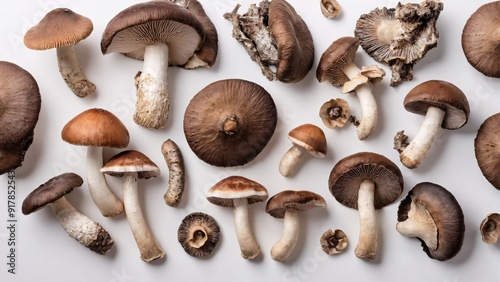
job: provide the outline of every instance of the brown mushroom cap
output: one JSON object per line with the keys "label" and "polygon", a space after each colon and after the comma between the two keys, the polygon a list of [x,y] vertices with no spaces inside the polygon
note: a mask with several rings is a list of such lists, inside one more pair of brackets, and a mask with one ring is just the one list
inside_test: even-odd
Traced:
{"label": "brown mushroom cap", "polygon": [[233,199],[240,199],[245,198],[248,200],[248,204],[252,204],[258,202],[262,202],[268,198],[268,191],[264,186],[257,182],[241,176],[229,176],[218,182],[207,191],[207,200],[213,204],[225,207],[234,207],[233,203]]}
{"label": "brown mushroom cap", "polygon": [[202,257],[211,254],[217,245],[220,238],[220,229],[218,224],[212,216],[201,212],[194,212],[187,215],[182,221],[178,229],[178,240],[186,253],[194,257]]}
{"label": "brown mushroom cap", "polygon": [[465,230],[464,216],[461,207],[453,195],[448,190],[441,186],[430,182],[423,182],[418,184],[410,190],[406,198],[401,201],[398,210],[398,222],[405,221],[408,217],[412,201],[417,202],[425,207],[431,216],[437,228],[438,241],[436,250],[429,249],[421,239],[423,249],[430,258],[436,259],[442,261],[450,259],[459,253],[463,243]]}
{"label": "brown mushroom cap", "polygon": [[498,213],[489,213],[483,220],[480,225],[480,232],[482,237],[482,241],[488,244],[493,244],[497,242],[499,237],[500,237],[500,214]]}
{"label": "brown mushroom cap", "polygon": [[301,191],[285,190],[278,193],[273,196],[267,201],[266,208],[266,212],[272,216],[276,218],[283,219],[287,210],[296,211],[300,212],[309,210],[318,207],[326,207],[327,204],[323,197],[313,192],[304,190]]}
{"label": "brown mushroom cap", "polygon": [[319,115],[323,122],[328,128],[343,127],[350,118],[350,108],[347,101],[340,98],[331,99],[323,104],[320,109]]}
{"label": "brown mushroom cap", "polygon": [[403,102],[405,109],[410,112],[421,115],[425,115],[429,106],[431,106],[439,108],[446,112],[441,127],[451,130],[460,128],[467,123],[470,111],[468,100],[464,93],[456,86],[448,82],[440,80],[429,80],[416,86],[408,93]]}
{"label": "brown mushroom cap", "polygon": [[214,166],[226,167],[243,165],[253,160],[265,147],[274,133],[277,123],[277,110],[271,95],[263,88],[257,84],[249,81],[238,79],[227,79],[214,82],[202,89],[192,98],[184,114],[184,132],[188,143],[193,152],[203,161]]}
{"label": "brown mushroom cap", "polygon": [[332,42],[330,46],[324,51],[320,59],[316,72],[316,77],[319,82],[328,81],[336,87],[340,87],[345,83],[350,80],[344,73],[342,70],[344,66],[353,61],[356,55],[356,52],[359,46],[359,40],[353,37],[345,36],[347,37],[342,37]]}
{"label": "brown mushroom cap", "polygon": [[483,74],[490,77],[500,78],[500,69],[498,65],[500,58],[500,1],[492,1],[481,6],[470,16],[466,23],[462,32],[462,48],[468,62],[477,70]]}
{"label": "brown mushroom cap", "polygon": [[384,156],[370,152],[359,152],[346,157],[337,162],[330,173],[328,185],[331,193],[337,201],[346,206],[352,208],[357,209],[358,201],[358,190],[362,182],[366,180],[372,181],[375,185],[374,200],[375,209],[379,209],[394,202],[402,194],[404,183],[403,178],[400,170],[393,162]]}
{"label": "brown mushroom cap", "polygon": [[484,176],[495,188],[500,190],[500,172],[498,168],[500,167],[500,112],[487,118],[481,125],[474,140],[474,147],[476,160],[481,171]]}
{"label": "brown mushroom cap", "polygon": [[122,177],[126,173],[137,173],[138,179],[146,179],[159,176],[160,175],[160,171],[158,167],[154,162],[141,152],[134,150],[127,150],[119,153],[115,155],[102,167],[101,172],[117,177]]}
{"label": "brown mushroom cap", "polygon": [[311,124],[303,124],[291,130],[288,135],[288,138],[295,144],[306,149],[309,153],[317,157],[323,158],[327,153],[327,142],[326,137],[322,129],[315,125]]}

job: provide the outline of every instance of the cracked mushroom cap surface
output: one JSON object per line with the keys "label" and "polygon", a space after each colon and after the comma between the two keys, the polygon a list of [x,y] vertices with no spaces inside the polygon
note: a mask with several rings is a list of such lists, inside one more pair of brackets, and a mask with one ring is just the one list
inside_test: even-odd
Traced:
{"label": "cracked mushroom cap surface", "polygon": [[402,173],[395,163],[384,156],[373,152],[359,152],[346,157],[337,162],[331,171],[328,182],[330,192],[335,198],[340,203],[347,207],[357,209],[358,207],[358,191],[362,182],[366,180],[372,181],[375,185],[374,200],[375,209],[380,209],[392,203],[397,200],[403,191],[404,183]]}
{"label": "cracked mushroom cap surface", "polygon": [[271,96],[264,88],[257,84],[249,81],[238,79],[227,79],[213,82],[201,90],[192,98],[187,107],[184,116],[184,133],[189,146],[198,158],[211,165],[222,167],[230,167],[243,165],[255,159],[268,143],[273,135],[277,124],[277,111],[276,106]]}
{"label": "cracked mushroom cap surface", "polygon": [[324,51],[321,57],[316,70],[316,77],[319,82],[327,81],[336,87],[340,87],[350,80],[342,70],[344,66],[354,61],[359,44],[358,38],[346,36],[347,37],[342,37],[332,42],[328,48]]}
{"label": "cracked mushroom cap surface", "polygon": [[121,177],[128,173],[137,173],[137,177],[140,179],[147,179],[159,176],[160,174],[160,169],[152,160],[142,153],[138,151],[134,150],[127,150],[119,153],[111,157],[101,169],[101,172],[117,177]]}
{"label": "cracked mushroom cap surface", "polygon": [[326,157],[327,151],[327,142],[326,137],[322,129],[315,125],[311,124],[303,124],[293,129],[289,132],[288,137],[293,143],[307,150],[311,154],[317,157],[322,158]]}
{"label": "cracked mushroom cap surface", "polygon": [[234,208],[233,199],[241,199],[246,198],[249,204],[265,201],[268,197],[268,191],[263,185],[253,180],[240,176],[229,176],[219,181],[207,191],[206,196],[208,201],[215,205]]}
{"label": "cracked mushroom cap surface", "polygon": [[287,210],[300,212],[309,210],[318,207],[322,207],[324,208],[328,205],[322,196],[311,191],[303,190],[299,191],[289,190],[285,190],[278,193],[273,196],[267,201],[266,208],[266,212],[272,216],[279,219],[283,219]]}
{"label": "cracked mushroom cap surface", "polygon": [[211,254],[219,242],[221,234],[219,226],[216,220],[211,216],[205,213],[199,212],[194,212],[187,215],[182,221],[178,228],[178,240],[186,253],[194,257],[202,257]]}
{"label": "cracked mushroom cap surface", "polygon": [[401,201],[398,210],[398,223],[408,219],[408,214],[410,211],[412,202],[417,202],[426,209],[431,216],[437,228],[437,249],[429,249],[425,243],[420,238],[424,252],[431,258],[442,261],[450,259],[457,255],[461,248],[463,243],[465,230],[464,216],[461,208],[458,202],[451,192],[438,184],[427,182],[423,182],[418,184],[410,190],[406,198]]}
{"label": "cracked mushroom cap surface", "polygon": [[500,190],[500,172],[498,169],[500,166],[500,113],[492,115],[483,121],[483,122],[479,128],[476,136],[474,140],[474,150],[477,163],[483,175],[496,189]]}
{"label": "cracked mushroom cap surface", "polygon": [[469,104],[466,95],[458,87],[451,83],[440,80],[429,80],[414,87],[406,96],[403,102],[405,109],[410,112],[421,115],[425,115],[429,106],[431,106],[439,108],[446,112],[441,126],[445,129],[453,130],[463,127],[468,121],[470,110]]}

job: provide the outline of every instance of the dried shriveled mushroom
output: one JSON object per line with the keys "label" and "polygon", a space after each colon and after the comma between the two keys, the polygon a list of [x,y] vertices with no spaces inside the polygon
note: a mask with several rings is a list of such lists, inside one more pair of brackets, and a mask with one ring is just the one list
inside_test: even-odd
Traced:
{"label": "dried shriveled mushroom", "polygon": [[465,230],[464,216],[461,207],[455,198],[448,190],[441,186],[430,182],[423,182],[418,184],[410,190],[406,198],[401,201],[398,210],[398,222],[396,226],[397,231],[402,235],[409,237],[416,237],[421,241],[424,252],[431,258],[443,261],[448,260],[457,255],[461,248],[463,243]]}
{"label": "dried shriveled mushroom", "polygon": [[483,175],[496,189],[500,190],[500,172],[498,169],[500,166],[500,113],[496,113],[485,119],[479,128],[476,136],[474,140],[474,147],[477,163]]}
{"label": "dried shriveled mushroom", "polygon": [[161,150],[169,170],[169,176],[168,187],[167,191],[164,195],[164,200],[167,205],[173,207],[177,207],[180,202],[181,201],[185,186],[185,170],[183,157],[181,152],[177,144],[173,140],[169,139],[162,143]]}
{"label": "dried shriveled mushroom", "polygon": [[436,25],[440,13],[443,9],[443,2],[436,0],[425,0],[420,3],[398,3],[395,8],[377,8],[366,14],[361,15],[357,21],[354,33],[355,37],[359,39],[361,47],[373,58],[378,62],[389,66],[392,72],[391,86],[395,86],[404,81],[412,80],[413,76],[413,67],[417,63],[426,55],[428,51],[436,47],[438,43],[439,35]]}
{"label": "dried shriveled mushroom", "polygon": [[320,239],[320,243],[323,251],[327,254],[332,255],[341,253],[347,247],[348,243],[348,239],[345,233],[341,229],[337,229],[333,231],[330,229],[325,232]]}
{"label": "dried shriveled mushroom", "polygon": [[201,212],[193,212],[186,216],[182,221],[178,229],[178,240],[185,252],[194,257],[202,257],[211,254],[219,242],[220,236],[220,229],[218,224],[212,216]]}
{"label": "dried shriveled mushroom", "polygon": [[323,104],[320,108],[319,115],[323,122],[328,128],[343,127],[348,120],[352,120],[352,117],[350,115],[350,109],[347,101],[340,98],[331,99]]}
{"label": "dried shriveled mushroom", "polygon": [[489,213],[483,220],[480,225],[480,232],[482,237],[482,241],[485,243],[490,244],[495,244],[500,236],[500,214],[498,213]]}
{"label": "dried shriveled mushroom", "polygon": [[335,0],[320,0],[320,5],[321,11],[324,17],[329,18],[334,18],[338,16],[341,13],[342,9],[341,5]]}

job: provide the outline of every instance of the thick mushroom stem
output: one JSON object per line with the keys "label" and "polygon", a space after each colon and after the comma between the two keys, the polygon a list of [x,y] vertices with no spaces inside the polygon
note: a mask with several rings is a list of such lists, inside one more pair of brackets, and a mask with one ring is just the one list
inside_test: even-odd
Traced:
{"label": "thick mushroom stem", "polygon": [[165,254],[155,239],[144,218],[140,205],[137,185],[138,177],[136,172],[129,172],[124,174],[123,191],[124,204],[126,216],[141,256],[141,260],[148,262],[164,257]]}
{"label": "thick mushroom stem", "polygon": [[86,247],[95,252],[102,255],[108,252],[112,246],[114,242],[111,238],[110,234],[101,226],[76,210],[72,204],[64,197],[63,197],[49,204],[49,206],[55,214],[64,230],[66,231],[68,235],[76,240]]}
{"label": "thick mushroom stem", "polygon": [[303,155],[306,150],[301,146],[294,144],[283,156],[280,162],[279,169],[280,173],[285,177],[293,175],[296,167]]}
{"label": "thick mushroom stem", "polygon": [[424,206],[412,200],[411,204],[407,219],[403,221],[398,222],[396,226],[397,231],[402,235],[408,237],[416,237],[420,239],[424,242],[428,249],[433,250],[437,250],[438,244],[438,229],[431,215]]}
{"label": "thick mushroom stem", "polygon": [[143,70],[136,75],[135,80],[137,91],[137,98],[135,111],[133,119],[138,124],[144,127],[152,129],[157,129],[165,126],[168,118],[170,102],[167,86],[167,72],[169,57],[169,47],[164,43],[156,43],[145,47],[143,67]]}
{"label": "thick mushroom stem", "polygon": [[235,221],[235,227],[237,239],[240,247],[241,252],[241,256],[246,259],[254,259],[261,254],[260,247],[254,238],[251,230],[248,218],[248,201],[245,197],[241,199],[233,199],[234,208],[233,209]]}
{"label": "thick mushroom stem", "polygon": [[282,262],[287,259],[294,249],[297,243],[299,236],[299,216],[298,211],[286,210],[284,217],[284,228],[280,240],[272,247],[271,252],[271,256],[274,260]]}
{"label": "thick mushroom stem", "polygon": [[358,243],[355,249],[355,255],[359,258],[365,260],[372,260],[376,259],[378,238],[378,226],[376,218],[374,203],[374,197],[375,185],[372,181],[366,180],[361,183],[358,194],[358,208],[360,220],[360,234]]}
{"label": "thick mushroom stem", "polygon": [[57,59],[60,73],[68,86],[73,92],[77,96],[82,98],[96,91],[96,87],[93,83],[88,80],[81,70],[76,55],[73,45],[56,48]]}
{"label": "thick mushroom stem", "polygon": [[116,196],[110,189],[107,184],[104,174],[99,171],[103,165],[103,160],[102,147],[97,147],[89,146],[87,149],[87,157],[86,162],[87,178],[90,194],[95,204],[103,216],[108,217],[112,217],[122,213],[124,209],[122,201],[116,197]]}
{"label": "thick mushroom stem", "polygon": [[430,151],[439,131],[440,131],[445,113],[442,109],[436,107],[430,106],[427,111],[422,125],[414,139],[410,143],[401,153],[400,156],[401,162],[410,169],[415,168],[426,158]]}

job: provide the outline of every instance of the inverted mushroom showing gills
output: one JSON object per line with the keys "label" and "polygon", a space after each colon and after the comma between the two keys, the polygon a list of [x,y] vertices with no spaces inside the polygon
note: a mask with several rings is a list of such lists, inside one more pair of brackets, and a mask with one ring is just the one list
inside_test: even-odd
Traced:
{"label": "inverted mushroom showing gills", "polygon": [[0,61],[0,133],[0,168],[0,175],[1,175],[22,165],[26,153],[33,141],[34,135],[34,130],[38,121],[41,104],[41,97],[38,85],[36,81],[30,73],[16,64],[5,61]]}
{"label": "inverted mushroom showing gills", "polygon": [[392,72],[391,86],[395,86],[405,81],[413,80],[413,67],[417,63],[426,55],[428,51],[436,47],[439,40],[439,33],[436,26],[440,13],[443,9],[443,2],[436,0],[425,0],[420,3],[409,3],[403,4],[399,2],[395,8],[377,8],[366,14],[361,15],[357,21],[354,33],[355,37],[359,39],[361,47],[373,58],[378,62],[389,66]]}
{"label": "inverted mushroom showing gills", "polygon": [[322,13],[324,17],[329,18],[334,18],[338,16],[341,13],[342,9],[341,5],[335,0],[320,0],[320,8]]}
{"label": "inverted mushroom showing gills", "polygon": [[476,136],[474,140],[474,150],[477,163],[483,175],[491,184],[496,189],[500,190],[500,172],[498,168],[500,167],[500,113],[496,113],[485,119],[479,128]]}
{"label": "inverted mushroom showing gills", "polygon": [[319,115],[323,122],[325,126],[329,128],[342,127],[346,124],[347,121],[352,119],[350,112],[350,108],[347,101],[340,98],[331,99],[323,104],[320,109]]}
{"label": "inverted mushroom showing gills", "polygon": [[232,12],[224,14],[224,18],[231,21],[233,25],[232,36],[243,45],[253,61],[259,65],[264,76],[271,81],[276,79],[285,83],[292,83],[301,81],[307,74],[312,67],[314,59],[314,46],[312,36],[306,24],[296,11],[291,4],[284,0],[272,0],[274,1],[263,0],[257,5],[251,4],[247,12],[241,15],[238,14],[239,5],[238,3]]}
{"label": "inverted mushroom showing gills", "polygon": [[357,245],[355,249],[355,254],[358,258],[371,261],[375,259],[377,255],[378,238],[379,228],[375,210],[380,209],[396,201],[402,193],[404,184],[403,178],[400,170],[393,162],[384,156],[370,152],[361,152],[346,157],[336,163],[331,171],[328,182],[330,192],[335,198],[340,203],[347,207],[359,210],[360,226],[360,233]]}
{"label": "inverted mushroom showing gills", "polygon": [[194,257],[202,257],[211,254],[217,245],[220,239],[220,229],[218,224],[212,216],[201,212],[194,212],[187,215],[182,221],[178,228],[178,240],[185,252]]}
{"label": "inverted mushroom showing gills", "polygon": [[138,73],[135,78],[135,82],[137,90],[137,98],[134,116],[134,121],[141,126],[152,129],[158,129],[165,126],[169,115],[170,100],[167,85],[167,69],[169,65],[184,65],[192,56],[194,52],[202,46],[205,35],[203,27],[198,18],[185,8],[169,1],[149,1],[133,5],[123,10],[110,20],[103,33],[101,41],[101,50],[103,55],[115,52],[122,53],[130,57],[144,60],[142,72]]}
{"label": "inverted mushroom showing gills", "polygon": [[184,116],[184,133],[189,146],[198,158],[211,165],[223,167],[241,166],[253,160],[267,145],[274,133],[277,123],[277,111],[276,106],[271,96],[264,88],[257,84],[249,81],[238,79],[227,79],[213,82],[201,90],[192,98],[187,107]]}
{"label": "inverted mushroom showing gills", "polygon": [[347,247],[348,243],[348,239],[346,235],[342,230],[338,229],[333,230],[329,229],[323,233],[322,237],[320,238],[320,242],[322,249],[325,253],[329,255],[333,255],[341,253]]}
{"label": "inverted mushroom showing gills", "polygon": [[95,92],[96,86],[90,81],[86,77],[82,71],[78,62],[74,46],[82,40],[88,37],[93,30],[93,25],[90,19],[78,14],[67,8],[57,8],[47,13],[40,22],[28,30],[24,36],[24,43],[29,49],[40,50],[44,50],[56,48],[57,58],[60,73],[68,86],[78,97],[83,98]]}
{"label": "inverted mushroom showing gills", "polygon": [[480,225],[480,232],[482,237],[482,241],[487,244],[495,244],[500,236],[500,214],[498,213],[489,213],[483,220]]}
{"label": "inverted mushroom showing gills", "polygon": [[105,254],[110,250],[114,243],[110,235],[104,228],[81,213],[64,197],[75,188],[80,187],[83,183],[83,179],[78,175],[74,173],[64,173],[50,179],[31,192],[24,200],[22,204],[22,210],[23,214],[28,215],[39,210],[48,205],[54,213],[63,228],[69,236],[73,238],[92,251],[101,255]]}
{"label": "inverted mushroom showing gills", "polygon": [[453,195],[448,190],[441,186],[434,183],[426,182],[421,182],[411,189],[405,199],[401,201],[398,210],[398,221],[396,228],[401,235],[409,237],[417,237],[421,242],[424,251],[430,258],[445,261],[450,259],[457,255],[461,248],[463,243],[465,230],[464,216],[461,207]]}
{"label": "inverted mushroom showing gills", "polygon": [[403,131],[398,132],[394,138],[394,147],[400,154],[400,161],[407,167],[411,169],[418,167],[421,162],[427,157],[438,134],[441,128],[451,130],[455,130],[461,128],[467,123],[470,112],[469,104],[466,96],[459,88],[449,82],[438,80],[429,80],[414,87],[406,96],[403,103],[406,110],[413,113],[426,116],[417,134],[410,143],[406,142],[408,138]]}

